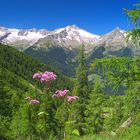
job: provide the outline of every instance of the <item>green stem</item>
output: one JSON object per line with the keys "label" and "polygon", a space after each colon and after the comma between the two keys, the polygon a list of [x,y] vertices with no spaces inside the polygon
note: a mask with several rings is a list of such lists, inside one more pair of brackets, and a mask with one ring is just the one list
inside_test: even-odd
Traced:
{"label": "green stem", "polygon": [[[45,140],[47,139],[46,137],[47,137],[47,124],[46,123],[47,123],[47,114],[46,113],[47,113],[47,101],[49,97],[49,88],[48,88],[49,86],[46,85],[44,89],[44,127],[45,127],[45,130],[44,130],[44,137],[45,137]],[[46,99],[46,95],[48,95],[47,99]],[[48,93],[47,92],[48,92]],[[47,93],[47,94],[46,94]]]}
{"label": "green stem", "polygon": [[29,107],[28,112],[29,110],[28,114],[29,112],[29,119],[30,127],[29,125],[30,129],[30,140],[32,140],[32,124],[31,113],[30,104]]}
{"label": "green stem", "polygon": [[44,138],[46,136],[47,128],[46,123],[47,119],[46,112],[46,89],[44,92],[44,128],[45,126],[44,134]]}
{"label": "green stem", "polygon": [[[63,120],[62,116],[64,116],[62,112],[61,116],[61,126],[62,124],[60,134],[62,137],[63,139],[63,136],[65,140],[65,135],[64,122],[62,120]],[[62,107],[63,110],[65,106],[65,98],[63,98]],[[62,129],[62,127],[64,130],[64,135]]]}
{"label": "green stem", "polygon": [[71,116],[71,106],[70,104],[69,113],[70,125],[70,140],[71,140],[72,129]]}

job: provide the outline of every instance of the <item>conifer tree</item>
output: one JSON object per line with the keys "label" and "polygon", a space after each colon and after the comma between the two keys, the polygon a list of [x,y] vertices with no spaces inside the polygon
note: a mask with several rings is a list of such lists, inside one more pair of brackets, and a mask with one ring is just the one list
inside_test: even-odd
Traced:
{"label": "conifer tree", "polygon": [[93,89],[91,93],[90,98],[86,107],[87,107],[85,114],[86,114],[86,115],[87,131],[91,133],[98,133],[102,130],[103,124],[103,105],[104,101],[102,88],[103,88],[103,83],[99,76],[96,75],[94,78],[94,84]]}
{"label": "conifer tree", "polygon": [[88,72],[86,64],[86,58],[84,46],[82,44],[81,49],[77,58],[78,58],[78,64],[79,64],[76,71],[76,76],[77,80],[75,90],[76,93],[79,98],[77,104],[77,108],[76,106],[77,110],[76,121],[76,126],[77,126],[80,133],[82,136],[84,133],[85,118],[85,114],[84,114],[86,107],[85,108],[88,98],[89,98],[88,83]]}
{"label": "conifer tree", "polygon": [[138,47],[139,45],[140,47],[140,2],[139,4],[135,4],[135,9],[129,9],[131,10],[125,9],[125,13],[126,13],[131,22],[134,26],[130,32],[128,32],[127,37],[127,41],[130,40],[131,40],[133,45]]}
{"label": "conifer tree", "polygon": [[[127,37],[127,41],[132,41],[133,46],[135,47],[136,46],[139,50],[140,44],[140,3],[133,5],[136,7],[133,9],[125,9],[125,12],[128,17],[133,25],[134,25],[131,31],[129,33],[128,31]],[[125,115],[131,116],[137,113],[137,108],[140,108],[140,106],[138,102],[140,97],[139,94],[137,87],[139,87],[135,84],[137,84],[136,80],[140,81],[139,77],[138,79],[134,78],[133,82],[132,80],[129,80],[128,83],[128,88],[126,92],[125,99],[126,97],[125,104]],[[133,74],[131,77],[136,77],[138,75],[140,75],[135,72],[135,71],[139,69],[139,64],[137,64],[132,67],[135,68],[131,70]],[[140,61],[134,59],[133,62],[135,65],[135,61]]]}

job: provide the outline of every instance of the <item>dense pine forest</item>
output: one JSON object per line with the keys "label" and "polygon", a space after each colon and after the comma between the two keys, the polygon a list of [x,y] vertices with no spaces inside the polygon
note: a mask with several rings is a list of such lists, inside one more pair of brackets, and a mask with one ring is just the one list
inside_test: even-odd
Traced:
{"label": "dense pine forest", "polygon": [[[7,45],[0,44],[0,139],[3,140],[140,140],[140,56],[136,55],[131,57],[108,57],[94,60],[88,68],[84,44],[80,46],[80,50],[77,59],[78,66],[76,69],[76,73],[75,78],[64,76],[55,69],[51,68],[51,66],[44,64],[25,54]],[[134,25],[134,28],[126,35],[126,44],[130,39],[132,42],[132,47],[140,47],[140,9],[138,8],[133,10],[124,10]],[[135,6],[139,7],[140,5],[138,4]]]}

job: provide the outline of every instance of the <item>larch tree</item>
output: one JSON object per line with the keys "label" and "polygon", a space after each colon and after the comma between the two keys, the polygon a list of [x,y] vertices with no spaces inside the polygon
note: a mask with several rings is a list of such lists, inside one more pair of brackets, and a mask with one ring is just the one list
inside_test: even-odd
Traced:
{"label": "larch tree", "polygon": [[134,26],[131,31],[127,33],[127,41],[130,41],[131,40],[133,45],[139,47],[140,45],[140,4],[135,4],[135,9],[131,9],[131,10],[126,9],[124,10],[126,14],[130,20],[131,22]]}

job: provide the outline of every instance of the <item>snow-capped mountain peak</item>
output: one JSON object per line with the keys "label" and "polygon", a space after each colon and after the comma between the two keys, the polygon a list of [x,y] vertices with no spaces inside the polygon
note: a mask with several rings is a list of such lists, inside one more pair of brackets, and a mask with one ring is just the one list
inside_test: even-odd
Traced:
{"label": "snow-capped mountain peak", "polygon": [[79,43],[81,42],[85,43],[83,42],[88,43],[95,43],[98,39],[100,36],[93,34],[90,33],[82,29],[75,25],[71,25],[64,28],[62,28],[56,29],[53,33],[52,31],[53,36],[55,34],[57,34],[57,37],[59,41],[62,40],[73,40],[79,42]]}
{"label": "snow-capped mountain peak", "polygon": [[75,25],[71,25],[73,26],[68,26],[66,27],[67,31],[72,31],[73,32],[77,31],[79,34],[79,36],[86,38],[95,38],[93,37],[98,38],[100,37],[97,35],[92,34],[82,29],[81,29]]}

